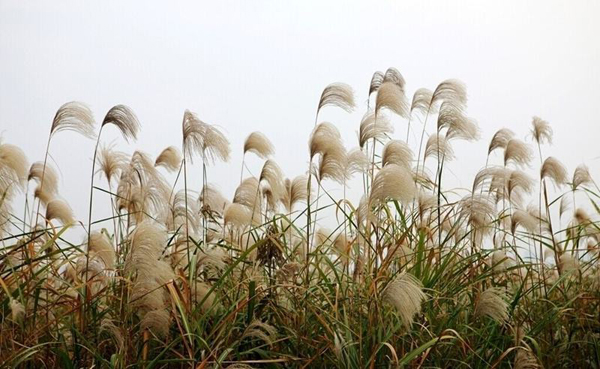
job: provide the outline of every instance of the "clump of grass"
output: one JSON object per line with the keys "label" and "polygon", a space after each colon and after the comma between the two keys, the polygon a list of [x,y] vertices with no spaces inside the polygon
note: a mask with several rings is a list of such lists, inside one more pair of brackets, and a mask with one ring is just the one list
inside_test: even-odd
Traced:
{"label": "clump of grass", "polygon": [[[491,139],[470,189],[444,188],[444,171],[464,160],[452,147],[458,142],[479,139],[478,123],[467,115],[467,95],[464,83],[449,78],[434,89],[418,88],[408,101],[405,79],[396,68],[373,73],[356,143],[347,147],[335,122],[321,122],[318,116],[323,109],[356,110],[355,91],[344,83],[332,83],[321,92],[308,145],[309,165],[305,173],[288,173],[276,163],[273,145],[264,133],[252,132],[238,149],[243,156],[240,183],[232,197],[222,194],[218,186],[208,183],[207,165],[230,159],[230,142],[220,130],[186,109],[183,116],[181,147],[170,145],[155,158],[139,150],[130,155],[100,144],[101,130],[113,124],[128,142],[136,139],[141,125],[132,109],[120,104],[109,110],[96,134],[93,113],[84,103],[72,102],[61,106],[53,119],[44,160],[29,166],[24,152],[15,146],[0,142],[0,362],[7,367],[223,367],[227,368],[272,367],[461,367],[600,367],[600,225],[599,190],[587,167],[582,164],[571,173],[556,158],[543,156],[542,147],[553,142],[550,123],[534,116],[531,135],[540,159],[536,177],[529,174],[534,157],[531,144],[507,128],[500,128]],[[72,130],[88,138],[96,138],[87,223],[76,220],[65,197],[59,196],[59,173],[47,163],[52,136]],[[406,122],[408,139],[412,121],[424,124],[417,147],[393,135],[399,120]],[[105,191],[112,217],[92,220],[93,192]],[[187,183],[196,156],[202,160],[202,183]],[[256,154],[262,165],[255,178],[244,162],[246,153]],[[359,182],[363,190],[359,200],[347,195],[346,188]],[[69,229],[81,225],[87,233],[83,242],[74,239]],[[16,202],[19,190],[25,193],[24,212]],[[322,220],[324,214],[335,214],[333,227]],[[164,170],[178,175],[174,181],[167,180]],[[101,173],[102,185],[93,184],[96,174]],[[37,185],[31,190],[24,186],[28,179]],[[431,119],[434,126],[426,141]]]}

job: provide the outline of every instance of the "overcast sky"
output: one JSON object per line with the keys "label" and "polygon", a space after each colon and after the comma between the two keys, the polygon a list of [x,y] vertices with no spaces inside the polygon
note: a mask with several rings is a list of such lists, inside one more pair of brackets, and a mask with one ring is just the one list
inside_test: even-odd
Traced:
{"label": "overcast sky", "polygon": [[[123,103],[135,110],[143,126],[138,142],[127,145],[112,128],[104,131],[102,140],[130,152],[138,148],[154,156],[169,145],[180,145],[182,112],[189,108],[206,121],[220,126],[231,141],[233,154],[229,164],[218,163],[209,169],[209,181],[219,184],[229,198],[238,184],[243,140],[252,131],[261,130],[276,144],[276,159],[289,177],[307,170],[307,140],[314,123],[315,108],[322,89],[331,82],[343,81],[355,88],[358,105],[353,115],[329,109],[321,115],[340,129],[348,147],[356,146],[356,134],[361,116],[365,112],[368,87],[372,72],[394,66],[405,76],[409,94],[419,87],[433,88],[445,78],[458,78],[466,83],[469,95],[468,112],[480,125],[483,140],[477,143],[456,145],[457,160],[449,165],[448,181],[455,186],[470,186],[473,173],[485,164],[486,147],[493,132],[506,126],[526,140],[534,114],[550,122],[555,132],[554,145],[543,152],[558,157],[571,173],[579,163],[586,163],[596,178],[600,175],[600,22],[600,2],[596,1],[335,1],[213,1],[209,2],[109,1],[0,1],[0,131],[3,141],[23,147],[30,161],[42,160],[51,120],[59,106],[74,99],[88,103],[99,122],[110,107]],[[79,218],[86,219],[93,142],[68,131],[54,137],[50,152],[62,175],[60,194],[70,202]],[[406,121],[393,117],[397,138],[405,138]],[[250,166],[257,172],[261,162],[250,158]],[[201,188],[196,175],[195,189]]]}

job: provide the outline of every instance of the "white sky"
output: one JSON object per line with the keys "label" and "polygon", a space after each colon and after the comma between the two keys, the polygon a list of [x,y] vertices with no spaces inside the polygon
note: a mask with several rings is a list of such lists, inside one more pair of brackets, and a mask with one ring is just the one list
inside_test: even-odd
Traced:
{"label": "white sky", "polygon": [[[139,142],[127,146],[113,128],[104,131],[103,142],[113,142],[129,153],[138,148],[156,156],[164,147],[181,143],[181,120],[185,108],[198,113],[202,120],[221,126],[231,141],[233,153],[230,163],[211,166],[208,180],[218,184],[229,198],[238,184],[243,140],[252,131],[261,130],[276,144],[276,159],[290,178],[307,170],[307,140],[313,125],[315,108],[322,89],[331,82],[344,81],[355,88],[358,106],[354,115],[329,109],[322,113],[322,120],[330,120],[341,130],[348,147],[356,146],[356,130],[366,107],[366,95],[372,72],[394,66],[406,77],[409,94],[419,87],[433,88],[445,78],[459,78],[467,84],[469,93],[468,114],[478,120],[483,135],[480,143],[455,145],[457,159],[449,165],[448,183],[469,187],[474,173],[484,165],[487,142],[498,128],[509,127],[525,140],[534,114],[550,122],[554,130],[554,146],[543,151],[559,158],[571,173],[579,163],[586,162],[596,179],[600,174],[600,44],[599,1],[392,1],[364,2],[344,1],[214,1],[210,2],[106,1],[0,1],[0,133],[4,141],[23,147],[31,162],[43,159],[47,136],[55,111],[66,101],[77,100],[89,103],[99,122],[109,108],[122,102],[134,109],[143,125]],[[93,142],[67,131],[53,138],[51,153],[62,174],[60,194],[68,200],[80,219],[86,219]],[[406,122],[395,117],[396,138],[405,138]],[[194,167],[195,188],[199,189],[199,166]],[[261,162],[251,159],[250,164],[257,172]]]}

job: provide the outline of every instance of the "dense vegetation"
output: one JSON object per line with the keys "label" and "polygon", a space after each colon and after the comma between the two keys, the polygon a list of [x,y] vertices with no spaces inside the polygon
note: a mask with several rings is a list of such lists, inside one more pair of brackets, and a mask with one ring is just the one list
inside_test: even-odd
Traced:
{"label": "dense vegetation", "polygon": [[[230,143],[217,127],[201,121],[195,113],[185,111],[182,126],[182,146],[167,148],[154,160],[140,150],[128,155],[102,144],[101,133],[107,125],[118,128],[126,140],[135,141],[140,125],[132,109],[120,104],[109,110],[98,130],[89,107],[74,101],[61,106],[53,119],[45,159],[30,166],[21,148],[0,142],[0,362],[9,367],[138,367],[256,368],[271,367],[516,367],[600,367],[600,284],[598,203],[600,191],[584,165],[577,167],[571,177],[558,159],[543,156],[544,147],[552,141],[550,124],[535,116],[530,139],[519,140],[511,130],[502,128],[490,140],[487,158],[501,158],[500,164],[489,163],[475,175],[471,190],[443,189],[443,172],[455,156],[451,145],[480,138],[478,126],[466,113],[465,85],[455,80],[444,81],[433,90],[420,89],[407,99],[404,78],[393,68],[372,76],[367,110],[360,124],[357,148],[347,150],[334,123],[319,122],[321,109],[356,109],[352,88],[339,82],[326,87],[318,101],[314,131],[308,139],[305,174],[287,180],[273,158],[273,147],[265,135],[254,131],[244,143],[243,154],[265,159],[259,177],[245,177],[243,162],[240,184],[231,200],[222,195],[206,176],[206,165],[230,159]],[[58,175],[47,159],[54,136],[67,129],[96,140],[93,168],[86,177],[91,179],[89,219],[75,220],[71,208],[58,194]],[[91,219],[95,192],[109,194],[112,218]],[[416,130],[421,143],[414,147],[392,136],[395,130]],[[325,212],[334,213],[338,226],[332,230],[322,229],[316,219]],[[67,239],[65,230],[82,225],[87,235],[83,243]],[[351,180],[364,190],[360,202],[348,199],[345,192]],[[193,159],[203,174],[203,183],[187,183]],[[334,184],[343,190],[340,199],[326,189]],[[173,184],[166,180],[165,170],[177,175]]]}

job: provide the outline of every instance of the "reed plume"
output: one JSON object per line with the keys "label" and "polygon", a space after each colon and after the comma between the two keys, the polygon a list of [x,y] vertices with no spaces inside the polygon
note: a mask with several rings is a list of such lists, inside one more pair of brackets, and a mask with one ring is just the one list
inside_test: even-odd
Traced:
{"label": "reed plume", "polygon": [[433,157],[440,161],[444,158],[444,160],[450,160],[454,159],[454,151],[450,143],[444,135],[440,134],[434,134],[429,137],[427,142],[424,155],[424,159],[427,159],[429,157]]}
{"label": "reed plume", "polygon": [[389,164],[393,164],[405,167],[410,169],[412,166],[413,157],[413,153],[409,146],[405,142],[398,140],[390,140],[384,147],[382,155],[382,165],[385,166]]}
{"label": "reed plume", "polygon": [[184,111],[183,125],[184,154],[191,159],[195,153],[201,154],[204,160],[210,160],[214,162],[217,159],[224,161],[228,161],[230,154],[230,147],[229,142],[221,132],[213,126],[200,120],[196,114],[188,110]]}
{"label": "reed plume", "polygon": [[101,126],[103,127],[107,125],[114,125],[121,133],[123,138],[127,141],[132,140],[136,140],[141,126],[139,121],[132,109],[125,105],[120,104],[113,107],[106,114]]}
{"label": "reed plume", "polygon": [[182,159],[181,153],[177,148],[173,146],[169,146],[163,150],[155,160],[155,166],[161,166],[172,172],[176,171],[180,168]]}
{"label": "reed plume", "polygon": [[51,136],[61,131],[74,131],[88,138],[93,139],[96,137],[95,130],[95,121],[92,112],[87,105],[81,102],[73,101],[64,104],[58,109],[54,117],[51,128]]}
{"label": "reed plume", "polygon": [[369,140],[374,140],[381,141],[389,135],[390,135],[394,132],[394,128],[389,121],[385,116],[379,116],[375,120],[375,114],[371,112],[367,112],[363,117],[360,124],[359,135],[359,147],[364,148]]}
{"label": "reed plume", "polygon": [[307,177],[304,175],[299,175],[292,180],[288,179],[285,180],[285,190],[283,193],[281,201],[286,209],[287,213],[291,213],[295,204],[304,201],[306,201],[308,197],[307,188]]}
{"label": "reed plume", "polygon": [[422,290],[423,286],[421,281],[411,274],[403,272],[396,276],[385,288],[383,294],[385,300],[394,306],[402,322],[407,329],[412,325],[414,316],[420,312],[422,303],[425,300],[426,296]]}
{"label": "reed plume", "polygon": [[532,156],[531,149],[525,143],[518,139],[513,138],[509,140],[506,146],[504,153],[504,164],[505,166],[511,163],[520,166],[527,166],[531,162]]}
{"label": "reed plume", "polygon": [[411,172],[404,167],[393,164],[389,164],[380,170],[377,174],[372,184],[371,194],[370,192],[369,202],[374,205],[385,202],[388,199],[397,200],[404,204],[406,204],[412,201],[416,194],[416,190],[414,181]]}
{"label": "reed plume", "polygon": [[592,184],[593,182],[592,178],[589,172],[589,168],[585,165],[581,163],[575,170],[573,175],[572,182],[573,189],[577,189],[581,186]]}
{"label": "reed plume", "polygon": [[387,109],[402,117],[408,117],[409,111],[408,102],[406,101],[406,97],[403,90],[394,82],[383,82],[377,93],[375,111],[376,117],[382,109]]}
{"label": "reed plume", "polygon": [[535,141],[539,144],[547,143],[551,144],[552,142],[553,131],[548,122],[534,115],[532,122],[532,131],[531,131]]}
{"label": "reed plume", "polygon": [[46,219],[49,221],[56,219],[60,221],[64,225],[70,224],[74,222],[74,216],[72,210],[68,204],[63,200],[59,199],[55,199],[50,201],[47,205],[46,210]]}
{"label": "reed plume", "polygon": [[370,97],[375,91],[376,93],[383,82],[384,76],[384,75],[381,71],[376,71],[373,75],[370,83],[368,96]]}
{"label": "reed plume", "polygon": [[474,314],[480,317],[487,316],[501,324],[508,320],[509,315],[508,308],[508,304],[506,301],[507,297],[505,292],[500,287],[490,287],[479,294],[476,304]]}
{"label": "reed plume", "polygon": [[502,128],[495,133],[492,138],[489,145],[488,150],[488,155],[494,151],[498,149],[506,149],[508,142],[515,136],[514,132],[506,128]]}
{"label": "reed plume", "polygon": [[317,113],[325,106],[335,106],[340,108],[348,112],[352,112],[355,106],[354,95],[352,88],[348,85],[344,83],[332,83],[326,87],[323,91],[319,101]]}
{"label": "reed plume", "polygon": [[200,193],[200,198],[199,200],[201,204],[204,204],[205,209],[211,212],[214,212],[220,216],[222,216],[225,208],[231,202],[225,198],[215,186],[211,184],[206,184]]}
{"label": "reed plume", "polygon": [[128,161],[127,155],[122,152],[113,150],[113,145],[109,146],[104,146],[100,148],[97,163],[99,167],[96,173],[103,173],[108,183],[110,184],[119,177],[122,171],[126,166]]}
{"label": "reed plume", "polygon": [[264,164],[260,173],[259,182],[265,181],[269,186],[273,192],[275,198],[279,199],[285,191],[284,178],[283,174],[280,168],[274,160],[268,159]]}
{"label": "reed plume", "polygon": [[274,155],[274,148],[272,144],[266,136],[260,132],[253,132],[245,139],[244,145],[243,154],[250,152],[255,154],[261,158],[266,159],[270,156]]}
{"label": "reed plume", "polygon": [[543,162],[540,173],[540,177],[542,180],[548,178],[553,182],[555,186],[559,187],[566,184],[568,175],[566,170],[564,166],[555,157],[549,157]]}
{"label": "reed plume", "polygon": [[165,337],[168,333],[170,322],[170,314],[168,310],[168,304],[169,296],[166,292],[165,286],[175,276],[169,264],[162,257],[163,248],[166,243],[167,238],[165,230],[153,221],[149,220],[139,224],[129,238],[131,244],[130,253],[125,263],[125,271],[134,277],[134,282],[131,288],[130,305],[141,319],[140,326],[142,330],[148,329],[160,337]]}

